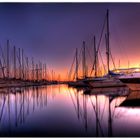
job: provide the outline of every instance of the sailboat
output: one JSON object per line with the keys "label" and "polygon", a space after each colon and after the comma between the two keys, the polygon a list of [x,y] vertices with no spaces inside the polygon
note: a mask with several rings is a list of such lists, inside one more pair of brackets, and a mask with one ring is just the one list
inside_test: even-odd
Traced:
{"label": "sailboat", "polygon": [[[135,70],[127,74],[124,74],[119,76],[119,80],[122,81],[123,83],[140,83],[140,71],[139,72],[140,68],[131,68],[131,69],[134,69]],[[130,68],[129,68],[130,69]]]}
{"label": "sailboat", "polygon": [[78,75],[78,64],[79,66],[78,59],[78,50],[76,47],[75,60],[75,81],[68,82],[68,86],[71,86],[79,88],[80,87],[88,87],[89,85],[85,82],[84,81],[86,80],[87,76],[86,77],[87,73],[86,68],[86,63],[85,48],[85,41],[83,41],[82,55],[83,59],[82,58],[83,66],[83,77],[80,79]]}
{"label": "sailboat", "polygon": [[[110,75],[110,47],[109,32],[109,10],[107,10],[106,18],[107,32],[105,37],[106,41],[106,48],[107,64],[107,75],[105,76],[100,78],[96,77],[91,80],[87,81],[92,88],[105,88],[120,87],[124,87],[127,85],[123,83],[118,79],[119,78],[113,77]],[[98,54],[98,51],[97,52]]]}
{"label": "sailboat", "polygon": [[127,67],[129,68],[125,68],[115,69],[110,72],[116,75],[113,76],[117,76],[119,80],[123,82],[124,83],[140,83],[140,67],[130,67],[132,68]]}

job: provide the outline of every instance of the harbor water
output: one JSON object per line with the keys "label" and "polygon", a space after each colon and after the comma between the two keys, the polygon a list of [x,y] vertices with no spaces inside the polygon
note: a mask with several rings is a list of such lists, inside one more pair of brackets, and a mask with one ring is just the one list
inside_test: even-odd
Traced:
{"label": "harbor water", "polygon": [[122,137],[140,136],[140,108],[138,107],[134,108],[130,107],[122,107],[118,106],[128,97],[124,96],[118,97],[113,98],[102,94],[88,95],[83,94],[83,90],[81,89],[78,90],[73,88],[70,88],[66,85],[48,85],[50,86],[35,87],[17,88],[1,89],[0,92],[0,136],[29,136],[36,137],[36,136],[43,137]]}

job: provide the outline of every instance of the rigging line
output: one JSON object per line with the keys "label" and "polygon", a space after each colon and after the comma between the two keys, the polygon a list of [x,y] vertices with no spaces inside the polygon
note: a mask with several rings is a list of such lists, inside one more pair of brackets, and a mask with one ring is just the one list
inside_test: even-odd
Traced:
{"label": "rigging line", "polygon": [[[81,61],[81,60],[82,59],[80,59],[82,54],[82,49],[84,48],[81,47],[79,55],[78,60],[80,60],[80,61],[78,63],[78,69]],[[76,73],[76,68],[75,71],[74,76]]]}
{"label": "rigging line", "polygon": [[87,126],[87,119],[86,115],[87,117],[86,110],[86,100],[84,94],[83,97],[83,118],[84,122],[83,120],[86,131],[88,127]]}
{"label": "rigging line", "polygon": [[[19,114],[17,119],[18,123],[20,120],[20,116],[21,118],[22,120],[22,116],[19,115],[22,115],[22,111],[23,109],[24,103],[22,95],[23,94],[24,94],[23,92],[22,94],[21,94],[20,94],[22,101],[20,107]],[[25,95],[23,95],[23,96],[24,96]],[[22,123],[22,122],[21,121],[21,123]]]}
{"label": "rigging line", "polygon": [[[87,51],[91,62],[92,62],[92,58],[88,47],[87,46]],[[90,74],[90,76],[91,76],[91,75]]]}
{"label": "rigging line", "polygon": [[[82,106],[81,108],[80,104],[79,102],[79,110],[80,116],[82,120],[83,125],[84,123],[84,116],[82,116],[82,111],[81,110]],[[77,98],[76,95],[77,94],[79,94],[74,91],[75,98]],[[83,96],[82,95],[82,97],[83,97]]]}
{"label": "rigging line", "polygon": [[[32,97],[29,92],[28,90],[29,96],[29,102],[28,107],[29,105],[29,111],[30,109],[30,105]],[[24,92],[23,93],[24,95]],[[40,96],[40,95],[39,94],[39,96]],[[38,96],[38,98],[39,98],[39,97]]]}
{"label": "rigging line", "polygon": [[[98,121],[101,132],[103,136],[104,136],[104,135],[101,125],[99,118],[97,116],[97,121]],[[96,115],[95,104],[94,106],[92,99],[91,101],[91,97],[90,100],[95,113]]]}
{"label": "rigging line", "polygon": [[105,69],[105,64],[104,64],[102,56],[100,51],[99,49],[99,53],[103,67],[105,72],[107,72],[106,67]]}
{"label": "rigging line", "polygon": [[19,60],[19,64],[20,70],[22,68],[21,59],[19,55],[18,56],[19,52],[16,51],[18,62]]}
{"label": "rigging line", "polygon": [[[100,50],[99,51],[100,58],[103,66],[104,71],[107,72],[106,67],[105,69],[105,64],[104,64],[102,56]],[[93,71],[93,68],[90,74],[90,77]]]}
{"label": "rigging line", "polygon": [[4,100],[1,111],[0,118],[0,122],[1,122],[3,114],[5,104],[6,100],[6,97],[4,95]]}
{"label": "rigging line", "polygon": [[[79,55],[78,60],[80,60],[78,63],[78,69],[81,61],[81,59],[80,59],[82,52],[82,47],[81,47]],[[76,68],[73,76],[73,81],[76,73]]]}
{"label": "rigging line", "polygon": [[[21,117],[28,117],[26,116],[22,116],[22,111],[24,111],[23,108],[24,110],[24,106],[25,100],[23,100],[24,96],[24,92],[21,94],[20,94],[22,102],[21,103],[19,111],[19,116],[18,114],[17,121],[19,122],[21,118],[21,124],[23,122],[23,118]],[[30,98],[29,101],[30,103]],[[27,115],[26,113],[25,115]],[[27,99],[26,100],[27,102]],[[20,117],[20,115],[21,115],[21,116]]]}
{"label": "rigging line", "polygon": [[123,110],[125,111],[122,110],[119,110],[115,116],[115,118],[117,118],[121,117],[119,118],[124,117],[124,114],[128,111]]}
{"label": "rigging line", "polygon": [[101,41],[103,34],[104,29],[106,21],[106,15],[105,17],[103,27],[101,33],[101,34],[98,45],[97,49],[97,53],[98,53],[101,42]]}
{"label": "rigging line", "polygon": [[74,100],[71,94],[71,92],[68,88],[68,90],[70,94],[70,96],[72,100],[72,102],[74,106],[75,112],[76,110],[76,114],[77,116],[76,106],[74,102]]}
{"label": "rigging line", "polygon": [[[101,31],[101,36],[100,37],[98,45],[97,45],[98,47],[97,47],[97,52],[96,52],[97,54],[96,54],[98,56],[99,47],[100,47],[101,41],[102,40],[103,32],[104,32],[105,23],[106,23],[106,16],[105,16],[104,23],[103,23],[103,26]],[[94,65],[95,65],[95,60],[94,61],[92,69],[94,69]],[[94,71],[92,70],[92,71]]]}
{"label": "rigging line", "polygon": [[[115,106],[114,109],[111,117],[113,118],[115,116]],[[115,104],[116,107],[117,100],[119,99],[116,99]]]}
{"label": "rigging line", "polygon": [[[91,76],[94,69],[95,63],[94,65],[95,61],[95,57],[94,55],[94,59],[93,57],[94,61],[91,69],[90,76]],[[94,52],[95,55],[97,55],[95,54],[98,53],[93,51],[93,48],[92,46],[94,45],[93,40],[92,38],[91,43],[91,48],[92,52]]]}
{"label": "rigging line", "polygon": [[[4,124],[5,120],[8,121],[6,120],[7,118],[7,110],[8,110],[6,106],[6,102],[7,102],[9,101],[6,101],[7,99],[6,95],[7,97],[7,92],[5,96],[6,100],[5,98],[5,107],[4,108],[6,109],[3,109],[3,114],[1,120],[0,124],[1,123],[0,127]],[[2,119],[3,119],[3,120],[2,121]]]}
{"label": "rigging line", "polygon": [[101,115],[101,120],[102,122],[104,112],[107,99],[106,97],[105,101],[103,111]]}
{"label": "rigging line", "polygon": [[70,80],[72,69],[74,64],[75,58],[76,57],[74,53],[74,57],[71,65],[70,70],[68,74],[68,79]]}
{"label": "rigging line", "polygon": [[[95,63],[95,57],[94,55],[94,60],[90,74],[90,76],[91,76],[94,69]],[[92,38],[91,45],[92,46],[94,45],[93,40]],[[97,58],[97,51],[93,53],[96,55]],[[93,50],[92,48],[94,47],[92,47],[90,48]]]}
{"label": "rigging line", "polygon": [[[119,47],[120,53],[121,53],[121,57],[124,57],[123,53],[125,52],[125,56],[127,59],[128,61],[129,59],[128,54],[126,52],[126,45],[124,45],[124,43],[118,34],[119,34],[118,31],[120,30],[116,30],[117,28],[118,27],[114,24],[111,24],[112,28],[113,29],[114,29],[115,34],[113,35],[117,36],[115,38],[115,43],[119,45],[116,46]],[[114,26],[114,27],[113,28],[113,26]]]}
{"label": "rigging line", "polygon": [[[75,109],[76,113],[77,116],[76,104],[75,106],[74,100],[71,94],[70,89],[69,91],[70,95]],[[81,119],[83,119],[81,110],[79,109],[79,111]],[[84,123],[84,120],[82,120],[82,123]],[[74,93],[75,97],[77,96],[75,95]],[[79,107],[80,108],[80,104]],[[74,92],[75,94],[75,91]],[[80,118],[79,119],[80,121]]]}
{"label": "rigging line", "polygon": [[110,53],[113,65],[116,70],[116,68],[115,63],[113,58],[112,55],[111,50]]}
{"label": "rigging line", "polygon": [[89,47],[87,47],[87,51],[89,55],[90,60],[92,61],[92,59],[89,49]]}

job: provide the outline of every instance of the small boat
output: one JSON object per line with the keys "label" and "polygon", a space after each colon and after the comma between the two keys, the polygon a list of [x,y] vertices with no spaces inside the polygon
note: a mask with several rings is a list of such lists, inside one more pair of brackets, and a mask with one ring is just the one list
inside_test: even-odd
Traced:
{"label": "small boat", "polygon": [[140,83],[140,68],[138,67],[134,68],[134,67],[130,68],[125,68],[117,69],[110,71],[115,75],[113,76],[118,77],[118,79],[124,83]]}
{"label": "small boat", "polygon": [[116,79],[112,77],[110,78],[108,78],[104,80],[97,81],[93,81],[89,82],[89,85],[93,88],[104,88],[117,87],[125,87],[126,85],[126,84],[122,82],[118,79]]}
{"label": "small boat", "polygon": [[132,73],[120,74],[121,75],[117,74],[116,76],[113,77],[120,79],[119,80],[124,83],[132,90],[140,90],[140,72],[130,72]]}
{"label": "small boat", "polygon": [[127,83],[140,83],[140,73],[129,73],[131,74],[126,74],[119,76],[119,78],[122,82]]}

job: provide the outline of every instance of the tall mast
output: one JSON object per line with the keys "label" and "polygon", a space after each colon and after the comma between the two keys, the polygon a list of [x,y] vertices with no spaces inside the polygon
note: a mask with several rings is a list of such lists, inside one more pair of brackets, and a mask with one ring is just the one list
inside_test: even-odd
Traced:
{"label": "tall mast", "polygon": [[38,81],[38,64],[36,64],[36,81]]}
{"label": "tall mast", "polygon": [[94,50],[95,62],[95,77],[97,77],[97,57],[96,44],[96,39],[94,35]]}
{"label": "tall mast", "polygon": [[43,79],[46,80],[46,64],[44,62],[43,67]]}
{"label": "tall mast", "polygon": [[21,52],[19,47],[19,79],[21,79]]}
{"label": "tall mast", "polygon": [[26,73],[26,80],[29,80],[29,68],[28,57],[26,57],[26,66],[27,64]]}
{"label": "tall mast", "polygon": [[14,77],[16,80],[16,47],[14,45]]}
{"label": "tall mast", "polygon": [[46,80],[45,74],[46,76],[45,72],[46,74],[45,69],[45,64],[44,62],[43,69],[43,79]]}
{"label": "tall mast", "polygon": [[107,51],[106,49],[107,59],[107,68],[108,74],[110,69],[109,62],[110,64],[109,60],[110,48],[110,42],[109,38],[110,40],[109,35],[109,10],[107,8],[107,35],[106,39],[107,37],[106,42],[107,40],[106,44],[107,46],[106,47]]}
{"label": "tall mast", "polygon": [[24,80],[24,50],[22,48],[22,77]]}
{"label": "tall mast", "polygon": [[45,80],[47,80],[47,72],[46,63],[45,66]]}
{"label": "tall mast", "polygon": [[7,40],[7,78],[9,78],[9,40]]}
{"label": "tall mast", "polygon": [[42,80],[42,64],[39,60],[39,64],[40,74],[40,80]]}
{"label": "tall mast", "polygon": [[35,70],[34,65],[34,59],[32,57],[32,79],[34,82],[34,68]]}
{"label": "tall mast", "polygon": [[86,60],[85,55],[85,41],[83,41],[83,77],[85,80],[86,76],[86,61],[85,58]]}
{"label": "tall mast", "polygon": [[76,47],[76,80],[78,80],[78,49]]}
{"label": "tall mast", "polygon": [[4,69],[3,65],[2,67],[2,62],[0,57],[0,65],[2,72],[3,78],[5,78]]}

